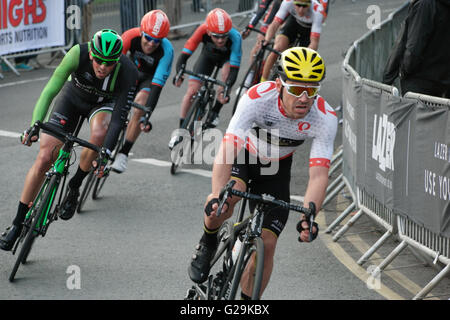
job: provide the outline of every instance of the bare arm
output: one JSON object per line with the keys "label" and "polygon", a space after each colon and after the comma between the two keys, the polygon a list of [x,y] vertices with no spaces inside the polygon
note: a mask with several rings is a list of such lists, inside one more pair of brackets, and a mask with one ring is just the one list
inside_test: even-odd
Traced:
{"label": "bare arm", "polygon": [[316,166],[309,169],[309,180],[306,192],[304,199],[304,203],[307,208],[310,202],[315,202],[317,212],[320,211],[322,203],[325,198],[326,194],[326,190],[328,183],[328,174],[329,168],[320,166]]}
{"label": "bare arm", "polygon": [[228,182],[230,178],[231,174],[231,169],[238,152],[238,147],[231,141],[223,141],[220,148],[218,153],[215,158],[213,166],[212,177],[212,193],[213,197],[218,197],[221,190]]}
{"label": "bare arm", "polygon": [[265,37],[265,42],[267,43],[271,41],[275,35],[281,24],[278,20],[279,19],[274,19],[268,28]]}
{"label": "bare arm", "polygon": [[[328,168],[319,166],[311,167],[309,171],[309,180],[306,192],[304,199],[304,206],[309,208],[309,203],[313,201],[316,206],[316,215],[320,210],[326,194],[326,190],[328,183]],[[308,225],[305,220],[302,224],[304,230],[301,232],[300,237],[303,242],[309,242],[309,234]],[[313,228],[313,234],[317,231]],[[304,219],[304,217],[301,218]]]}
{"label": "bare arm", "polygon": [[319,38],[315,37],[311,37],[310,39],[310,43],[308,47],[311,49],[316,50],[318,49],[319,43]]}

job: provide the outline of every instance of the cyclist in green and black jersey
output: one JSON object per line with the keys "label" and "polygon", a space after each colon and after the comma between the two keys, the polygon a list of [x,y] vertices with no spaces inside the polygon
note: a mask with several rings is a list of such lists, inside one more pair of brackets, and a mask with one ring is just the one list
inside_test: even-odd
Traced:
{"label": "cyclist in green and black jersey", "polygon": [[[122,55],[123,40],[114,30],[105,29],[97,32],[89,43],[77,45],[71,48],[53,74],[43,91],[35,106],[31,124],[38,120],[42,121],[47,120],[49,124],[65,132],[75,132],[85,118],[89,119],[90,129],[89,143],[107,148],[107,153],[114,148],[124,122],[127,118],[129,109],[127,101],[134,98],[137,75],[137,70],[133,63],[126,57]],[[40,139],[40,149],[37,157],[26,177],[17,212],[12,224],[0,237],[0,248],[7,251],[11,250],[20,233],[26,214],[31,203],[36,196],[48,170],[55,159],[63,142],[48,132],[42,132]],[[70,219],[74,214],[79,194],[79,188],[95,162],[97,154],[90,150],[84,149],[81,154],[79,167],[73,178],[69,181],[67,193],[62,205],[60,216],[64,221]],[[106,159],[97,159],[98,175],[102,175]],[[49,106],[58,93],[59,94],[52,112],[47,116]],[[26,143],[30,129],[24,132],[21,138],[22,144]],[[30,137],[29,144],[38,140],[38,136]]]}

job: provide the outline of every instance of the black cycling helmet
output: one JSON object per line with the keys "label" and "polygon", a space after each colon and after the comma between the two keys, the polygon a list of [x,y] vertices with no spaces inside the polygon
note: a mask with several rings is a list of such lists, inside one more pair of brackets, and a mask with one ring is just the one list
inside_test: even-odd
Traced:
{"label": "black cycling helmet", "polygon": [[95,33],[95,34],[90,42],[90,49],[92,54],[96,57],[106,61],[118,61],[121,55],[123,46],[123,42],[121,36],[115,31],[111,29],[104,29]]}

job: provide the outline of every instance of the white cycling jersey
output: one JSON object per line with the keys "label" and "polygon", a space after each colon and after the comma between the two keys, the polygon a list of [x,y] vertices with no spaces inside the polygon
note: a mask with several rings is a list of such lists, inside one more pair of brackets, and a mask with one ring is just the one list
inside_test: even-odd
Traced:
{"label": "white cycling jersey", "polygon": [[311,36],[314,37],[319,38],[321,33],[322,28],[322,24],[326,15],[324,5],[318,0],[312,0],[308,12],[303,16],[299,16],[295,10],[295,6],[292,0],[284,0],[281,5],[274,19],[281,23],[285,21],[289,15],[293,16],[299,24],[305,27],[311,27]]}
{"label": "white cycling jersey", "polygon": [[307,139],[313,139],[310,154],[310,166],[322,166],[329,167],[334,148],[334,141],[336,134],[338,121],[335,111],[321,96],[317,96],[308,114],[303,119],[294,119],[287,117],[281,105],[281,100],[274,81],[267,81],[251,87],[239,102],[235,113],[230,122],[223,141],[232,141],[239,147],[243,146],[251,153],[265,159],[280,160],[289,156],[296,150],[300,142]]}

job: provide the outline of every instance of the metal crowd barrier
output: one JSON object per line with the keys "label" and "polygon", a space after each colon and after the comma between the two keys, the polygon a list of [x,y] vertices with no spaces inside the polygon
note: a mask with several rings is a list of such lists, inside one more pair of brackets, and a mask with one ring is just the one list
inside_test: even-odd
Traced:
{"label": "metal crowd barrier", "polygon": [[[424,253],[432,258],[434,265],[439,261],[446,266],[412,299],[416,300],[425,298],[432,289],[450,273],[450,238],[440,236],[423,227],[406,217],[402,216],[398,216],[396,220],[398,227],[398,235],[401,241],[399,245],[374,269],[372,275],[376,276],[381,272],[406,248],[410,246]],[[450,107],[450,99],[435,97],[416,93],[408,92],[404,97],[418,100],[431,107],[439,106],[442,107]]]}
{"label": "metal crowd barrier", "polygon": [[[356,186],[344,175],[338,177],[344,184],[352,195],[353,202],[330,224],[326,232],[331,233],[353,210],[358,210],[356,214],[343,225],[334,236],[332,240],[336,241],[364,214],[368,215],[375,223],[387,230],[376,242],[357,262],[360,265],[364,264],[393,234],[400,239],[400,243],[375,269],[371,275],[375,277],[383,270],[408,246],[430,256],[435,264],[439,261],[445,265],[439,272],[413,299],[422,299],[443,279],[450,274],[450,238],[437,235],[426,228],[417,224],[409,218],[402,215],[398,215],[363,189]],[[380,70],[373,68],[383,66],[388,53],[385,49],[379,50],[373,50],[376,43],[378,49],[379,39],[384,39],[385,43],[393,42],[407,11],[409,3],[406,4],[390,15],[388,19],[381,24],[381,30],[367,32],[362,38],[357,40],[348,51],[344,60],[342,68],[349,73],[355,82],[385,91],[394,96],[399,96],[398,88],[385,85],[379,82],[381,75]],[[419,100],[426,105],[432,107],[437,105],[450,107],[450,100],[413,93],[407,93],[405,97]],[[380,53],[375,58],[367,53],[376,51]],[[336,196],[330,192],[327,196]],[[355,195],[353,187],[357,190]]]}

